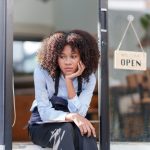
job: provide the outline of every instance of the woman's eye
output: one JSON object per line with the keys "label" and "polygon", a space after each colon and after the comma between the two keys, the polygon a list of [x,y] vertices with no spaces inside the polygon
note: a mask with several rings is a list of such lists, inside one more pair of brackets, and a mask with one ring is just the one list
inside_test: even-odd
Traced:
{"label": "woman's eye", "polygon": [[77,58],[77,56],[75,55],[73,55],[72,58]]}
{"label": "woman's eye", "polygon": [[66,57],[64,56],[58,56],[62,59],[64,59]]}

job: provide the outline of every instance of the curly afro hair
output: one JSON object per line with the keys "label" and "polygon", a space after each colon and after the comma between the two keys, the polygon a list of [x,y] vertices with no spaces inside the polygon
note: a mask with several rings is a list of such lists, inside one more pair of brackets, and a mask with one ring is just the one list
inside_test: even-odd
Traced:
{"label": "curly afro hair", "polygon": [[96,39],[90,34],[88,32],[81,30],[74,30],[67,32],[63,31],[59,31],[52,34],[48,37],[43,40],[42,45],[37,54],[38,61],[42,68],[47,70],[52,77],[54,79],[60,72],[60,68],[59,68],[57,60],[58,60],[58,57],[61,53],[66,45],[70,45],[72,49],[73,50],[78,49],[81,59],[81,60],[86,67],[81,76],[81,78],[85,79],[88,83],[89,79],[89,75],[94,72],[96,72],[98,66],[100,54],[97,43]]}

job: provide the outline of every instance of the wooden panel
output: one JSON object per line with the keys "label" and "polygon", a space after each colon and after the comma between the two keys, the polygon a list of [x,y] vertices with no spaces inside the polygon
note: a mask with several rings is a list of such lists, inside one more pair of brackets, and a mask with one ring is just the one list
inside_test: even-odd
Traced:
{"label": "wooden panel", "polygon": [[13,141],[29,141],[29,139],[27,129],[24,129],[25,125],[26,126],[31,113],[30,112],[30,108],[32,103],[34,99],[34,95],[21,95],[20,97],[20,95],[15,97],[16,103],[16,121],[15,125],[12,130],[12,137]]}
{"label": "wooden panel", "polygon": [[90,108],[91,109],[98,109],[98,95],[96,94],[94,94],[91,101]]}

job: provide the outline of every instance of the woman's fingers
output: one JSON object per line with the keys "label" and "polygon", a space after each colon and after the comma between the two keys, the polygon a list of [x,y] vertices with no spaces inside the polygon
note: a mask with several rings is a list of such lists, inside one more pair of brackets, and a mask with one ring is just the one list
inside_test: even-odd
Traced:
{"label": "woman's fingers", "polygon": [[87,125],[86,124],[87,133],[87,137],[90,137],[91,135],[91,130],[89,126]]}
{"label": "woman's fingers", "polygon": [[84,135],[84,131],[82,127],[79,128],[82,136]]}
{"label": "woman's fingers", "polygon": [[85,68],[85,66],[82,62],[81,60],[80,62],[82,70],[86,69]]}
{"label": "woman's fingers", "polygon": [[80,61],[78,64],[78,72],[80,73],[82,69],[81,66]]}
{"label": "woman's fingers", "polygon": [[89,121],[89,126],[91,130],[94,137],[96,137],[96,134],[95,129],[91,123]]}
{"label": "woman's fingers", "polygon": [[83,72],[85,68],[85,66],[82,62],[82,61],[79,62],[82,73]]}
{"label": "woman's fingers", "polygon": [[89,137],[93,134],[94,137],[96,137],[95,129],[94,128],[89,121],[85,119],[82,123],[78,125],[79,128],[82,136],[85,134],[87,134],[88,138]]}
{"label": "woman's fingers", "polygon": [[86,130],[84,127],[83,123],[80,123],[78,126],[80,130],[82,136],[85,134]]}
{"label": "woman's fingers", "polygon": [[78,64],[78,71],[76,71],[80,74],[78,75],[81,75],[85,68],[85,65],[80,61]]}
{"label": "woman's fingers", "polygon": [[85,124],[81,127],[83,127],[83,132],[85,135],[88,131],[86,125]]}
{"label": "woman's fingers", "polygon": [[92,133],[95,138],[96,136],[96,134],[95,129],[91,123],[90,121],[78,114],[74,114],[73,119],[72,119],[74,122],[78,127],[80,131],[82,136],[85,134],[87,134],[88,137],[92,135]]}
{"label": "woman's fingers", "polygon": [[88,138],[89,137],[93,134],[94,137],[96,137],[95,128],[90,124],[92,123],[85,123],[82,127],[82,133],[80,134],[84,135],[82,134],[87,134]]}

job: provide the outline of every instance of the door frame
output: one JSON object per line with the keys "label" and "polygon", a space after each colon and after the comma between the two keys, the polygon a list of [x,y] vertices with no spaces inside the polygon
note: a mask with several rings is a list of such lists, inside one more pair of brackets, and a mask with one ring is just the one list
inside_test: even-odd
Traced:
{"label": "door frame", "polygon": [[101,67],[100,71],[101,70],[99,78],[100,79],[101,87],[99,92],[100,94],[100,146],[101,150],[110,150],[110,135],[109,112],[109,83],[108,60],[108,0],[99,0],[99,15],[98,30],[99,44],[99,48],[101,51],[101,63],[100,61]]}
{"label": "door frame", "polygon": [[3,150],[7,149],[8,150],[12,150],[12,73],[13,65],[12,67],[13,61],[13,0],[1,0],[0,3],[0,49],[0,95],[0,134],[0,149]]}

